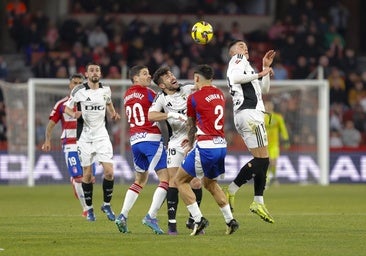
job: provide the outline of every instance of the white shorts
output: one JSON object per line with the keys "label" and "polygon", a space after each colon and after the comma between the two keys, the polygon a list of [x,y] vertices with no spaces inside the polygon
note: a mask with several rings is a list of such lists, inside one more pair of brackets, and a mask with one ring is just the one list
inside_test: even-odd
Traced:
{"label": "white shorts", "polygon": [[96,162],[100,162],[113,163],[113,148],[111,143],[109,139],[103,139],[105,140],[101,140],[90,142],[85,142],[79,141],[77,142],[79,158],[80,160],[81,166],[89,166],[93,163]]}
{"label": "white shorts", "polygon": [[246,145],[249,149],[267,146],[268,144],[267,132],[266,132],[264,120],[264,114],[262,111],[254,109],[246,109],[239,111],[234,114],[234,123],[237,130],[243,139]]}
{"label": "white shorts", "polygon": [[178,143],[170,141],[168,144],[167,155],[167,167],[170,168],[177,167],[181,166],[181,164],[185,156],[184,155],[184,151],[180,143]]}

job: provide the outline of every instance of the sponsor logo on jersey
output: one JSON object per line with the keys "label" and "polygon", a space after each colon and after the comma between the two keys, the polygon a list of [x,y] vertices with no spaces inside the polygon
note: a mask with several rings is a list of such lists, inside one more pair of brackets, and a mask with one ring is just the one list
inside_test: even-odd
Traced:
{"label": "sponsor logo on jersey", "polygon": [[97,106],[87,106],[89,105],[85,106],[85,110],[90,110],[95,111],[99,110],[97,111],[101,110],[105,110],[105,106],[101,105]]}
{"label": "sponsor logo on jersey", "polygon": [[130,142],[134,142],[133,141],[146,138],[146,137],[148,133],[147,132],[143,132],[141,133],[137,133],[131,136],[130,141]]}
{"label": "sponsor logo on jersey", "polygon": [[85,100],[87,101],[91,101],[91,99],[89,97]]}

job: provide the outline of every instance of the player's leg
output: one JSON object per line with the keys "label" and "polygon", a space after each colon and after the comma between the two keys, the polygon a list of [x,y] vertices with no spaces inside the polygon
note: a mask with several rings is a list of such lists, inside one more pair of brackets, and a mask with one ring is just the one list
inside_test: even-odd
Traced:
{"label": "player's leg", "polygon": [[128,215],[133,206],[137,200],[139,195],[146,184],[148,179],[148,171],[144,171],[138,172],[136,170],[135,175],[135,180],[133,184],[129,187],[125,195],[120,214],[118,216],[115,221],[116,224],[119,231],[123,233],[127,233],[129,232],[127,224]]}
{"label": "player's leg", "polygon": [[206,177],[204,177],[203,180],[204,187],[208,190],[215,200],[219,207],[223,215],[225,222],[227,226],[226,234],[230,235],[231,234],[235,232],[239,227],[238,223],[234,218],[227,199],[225,193],[218,184],[216,180],[213,180]]}
{"label": "player's leg", "polygon": [[141,222],[146,225],[152,229],[156,234],[160,234],[164,233],[162,229],[158,226],[157,214],[167,196],[167,192],[169,185],[169,174],[167,170],[167,155],[163,145],[162,141],[158,142],[149,142],[150,146],[149,149],[145,149],[148,158],[150,163],[149,170],[155,170],[157,175],[159,179],[159,183],[153,195],[152,201],[149,209],[147,214]]}
{"label": "player's leg", "polygon": [[195,176],[196,178],[196,167],[201,171],[199,175],[203,175],[201,170],[199,157],[196,163],[196,156],[198,152],[197,148],[190,151],[181,167],[179,167],[176,175],[175,180],[180,195],[194,221],[194,226],[191,235],[197,235],[209,225],[209,223],[207,219],[203,217],[202,213],[199,207],[194,193],[191,188],[190,183]]}
{"label": "player's leg", "polygon": [[79,158],[81,164],[83,169],[82,186],[84,194],[87,211],[87,220],[90,221],[95,221],[96,218],[95,218],[93,206],[93,172],[92,167],[93,161],[92,157],[93,153],[92,143],[87,143],[78,141],[77,143]]}
{"label": "player's leg", "polygon": [[148,173],[149,163],[147,158],[144,153],[145,143],[141,142],[133,145],[131,147],[133,158],[135,170],[135,180],[133,184],[131,184],[126,193],[125,196],[120,213],[116,219],[115,222],[119,231],[123,233],[128,233],[129,231],[127,225],[127,221],[129,212],[132,208],[137,200],[143,188],[146,184],[148,179]]}
{"label": "player's leg", "polygon": [[103,167],[103,179],[102,183],[103,197],[103,204],[100,209],[106,214],[107,218],[111,221],[115,221],[115,215],[111,207],[111,200],[113,195],[114,183],[113,151],[113,147],[109,139],[105,140],[95,141],[93,144],[96,152],[95,157],[98,162],[100,162]]}
{"label": "player's leg", "polygon": [[177,171],[178,167],[170,167],[172,168],[167,168],[167,169],[169,176],[169,188],[168,188],[166,200],[167,204],[168,225],[168,234],[172,235],[176,235],[177,233],[177,225],[176,216],[179,198],[178,195],[178,190],[173,179]]}
{"label": "player's leg", "polygon": [[73,151],[65,151],[65,158],[69,174],[70,174],[70,181],[72,185],[75,197],[78,199],[81,205],[83,211],[81,216],[86,217],[87,215],[87,209],[85,201],[84,192],[82,186],[82,181],[83,171],[81,166],[80,163],[77,151]]}
{"label": "player's leg", "polygon": [[110,221],[114,221],[115,219],[115,215],[111,207],[111,201],[113,193],[114,184],[113,167],[113,163],[111,163],[101,162],[102,165],[104,170],[104,177],[102,182],[103,196],[103,203],[101,207],[101,210],[105,213],[107,217]]}
{"label": "player's leg", "polygon": [[[203,191],[202,190],[202,184],[200,179],[196,177],[195,177],[191,180],[190,185],[196,197],[196,200],[199,208],[202,200]],[[190,229],[193,229],[194,225],[194,221],[191,215],[189,215],[189,216],[186,223],[186,227]]]}

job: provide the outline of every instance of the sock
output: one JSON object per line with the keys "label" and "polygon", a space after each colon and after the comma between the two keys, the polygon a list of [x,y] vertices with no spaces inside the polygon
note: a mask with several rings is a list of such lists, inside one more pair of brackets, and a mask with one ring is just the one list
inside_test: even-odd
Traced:
{"label": "sock", "polygon": [[114,184],[114,180],[109,180],[103,179],[103,186],[102,184],[103,190],[103,194],[104,202],[109,204],[112,198]]}
{"label": "sock", "polygon": [[203,215],[202,214],[197,203],[197,202],[192,203],[194,204],[188,205],[187,204],[187,208],[195,222],[197,223],[200,222]]}
{"label": "sock", "polygon": [[167,205],[168,213],[167,211],[168,217],[168,222],[171,223],[176,223],[176,215],[178,203],[178,189],[173,187],[169,187],[167,193],[167,198],[166,196],[167,201]]}
{"label": "sock", "polygon": [[162,181],[164,182],[160,182],[154,193],[151,205],[149,210],[148,213],[149,214],[151,218],[155,219],[157,215],[158,210],[160,209],[166,197],[169,184],[167,183],[169,182]]}
{"label": "sock", "polygon": [[[198,188],[200,189],[192,189],[192,190],[194,193],[196,197],[196,201],[198,205],[199,206],[200,206],[202,198],[203,193],[202,192],[202,188]],[[193,218],[191,214],[189,214],[189,219],[188,221],[192,220],[193,223]]]}
{"label": "sock", "polygon": [[196,197],[196,199],[198,206],[200,206],[202,198],[203,193],[202,192],[202,188],[198,188],[200,189],[192,189]]}
{"label": "sock", "polygon": [[133,183],[129,188],[126,193],[125,197],[121,211],[121,215],[122,214],[127,218],[128,218],[128,214],[130,210],[131,210],[139,195],[139,194],[143,188],[139,185],[135,183]]}
{"label": "sock", "polygon": [[269,158],[254,158],[254,166],[255,170],[254,183],[254,195],[257,196],[263,196],[266,183],[266,175],[268,168],[269,162]]}
{"label": "sock", "polygon": [[235,195],[237,191],[238,191],[240,187],[235,184],[234,182],[231,182],[228,187],[228,191],[230,195]]}
{"label": "sock", "polygon": [[254,202],[255,202],[259,203],[264,204],[264,200],[263,196],[254,196]]}
{"label": "sock", "polygon": [[85,202],[87,206],[88,209],[92,208],[93,191],[93,184],[91,183],[86,183],[82,182],[82,186],[84,193],[85,198]]}
{"label": "sock", "polygon": [[233,218],[233,215],[230,209],[230,205],[228,203],[227,205],[221,208],[220,209],[224,217],[225,221],[225,223],[229,223]]}
{"label": "sock", "polygon": [[251,160],[241,168],[237,176],[234,180],[233,182],[239,187],[246,183],[251,179],[253,178],[254,172],[255,171],[254,162],[255,158],[254,158]]}
{"label": "sock", "polygon": [[72,178],[71,177],[71,181],[74,191],[75,195],[80,202],[80,203],[82,207],[83,211],[86,211],[87,209],[85,201],[84,192],[82,187],[82,183],[78,182],[77,182]]}

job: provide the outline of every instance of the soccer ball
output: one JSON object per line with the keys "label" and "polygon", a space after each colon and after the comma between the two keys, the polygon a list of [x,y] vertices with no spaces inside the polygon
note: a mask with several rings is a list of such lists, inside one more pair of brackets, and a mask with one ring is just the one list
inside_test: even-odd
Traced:
{"label": "soccer ball", "polygon": [[196,43],[201,44],[203,45],[208,43],[212,40],[213,36],[213,30],[212,25],[207,22],[203,21],[198,21],[200,22],[195,23],[192,28],[191,33],[192,38],[195,42]]}

